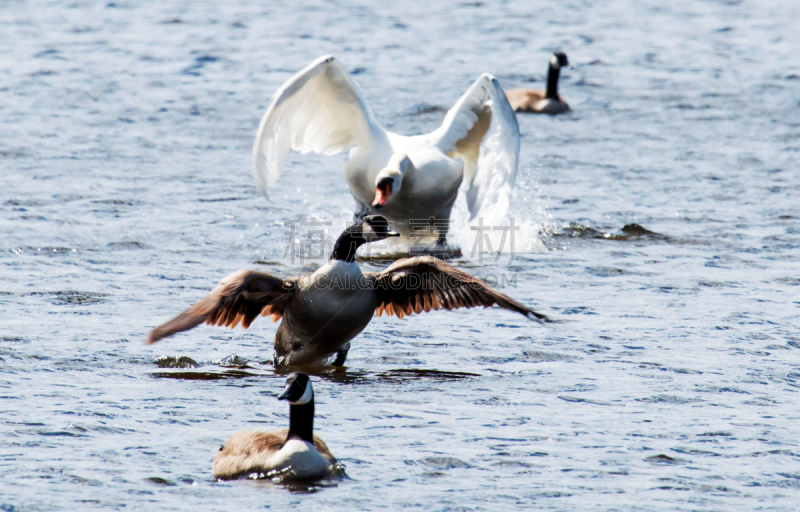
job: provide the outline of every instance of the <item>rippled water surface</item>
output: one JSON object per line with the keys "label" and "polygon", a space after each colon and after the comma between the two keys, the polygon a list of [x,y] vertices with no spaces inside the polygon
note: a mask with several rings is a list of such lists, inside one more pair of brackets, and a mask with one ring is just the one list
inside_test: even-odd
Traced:
{"label": "rippled water surface", "polygon": [[[511,509],[726,510],[794,510],[800,502],[800,230],[798,152],[800,145],[800,3],[779,1],[369,3],[212,2],[0,2],[0,398],[0,510],[116,508],[133,510],[332,509],[507,510]],[[268,201],[256,196],[249,171],[254,130],[272,92],[293,73],[321,54],[333,52],[360,82],[380,122],[406,135],[434,129],[459,96],[481,72],[494,73],[505,88],[542,85],[550,51],[566,51],[573,67],[563,73],[562,91],[574,112],[557,118],[521,116],[522,152],[513,215],[524,225],[513,261],[466,255],[458,264],[480,275],[506,276],[506,292],[561,322],[542,327],[497,309],[376,319],[353,343],[346,372],[317,376],[317,429],[347,468],[349,479],[291,490],[261,482],[217,483],[210,477],[211,458],[230,433],[247,428],[281,428],[289,421],[286,406],[275,399],[284,379],[268,366],[275,325],[261,319],[248,331],[201,327],[148,348],[141,343],[150,329],[205,294],[224,274],[251,267],[287,276],[323,263],[286,257],[287,224],[299,218],[336,233],[350,217],[353,205],[339,170],[344,157],[294,156]],[[175,369],[166,356],[190,358],[198,364]]]}

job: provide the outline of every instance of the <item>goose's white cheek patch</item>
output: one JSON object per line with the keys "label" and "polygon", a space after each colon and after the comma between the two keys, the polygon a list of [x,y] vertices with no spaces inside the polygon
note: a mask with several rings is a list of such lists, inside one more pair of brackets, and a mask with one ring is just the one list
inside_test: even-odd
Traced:
{"label": "goose's white cheek patch", "polygon": [[297,401],[291,402],[290,401],[291,405],[303,405],[309,403],[313,397],[313,390],[310,381],[307,385],[304,393]]}

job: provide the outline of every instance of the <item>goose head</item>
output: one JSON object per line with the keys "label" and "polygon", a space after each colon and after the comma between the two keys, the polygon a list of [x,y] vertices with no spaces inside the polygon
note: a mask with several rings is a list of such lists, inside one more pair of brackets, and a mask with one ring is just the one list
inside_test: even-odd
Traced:
{"label": "goose head", "polygon": [[278,400],[287,400],[290,404],[290,415],[289,430],[286,441],[296,438],[314,444],[313,428],[314,418],[314,393],[308,374],[300,372],[293,372],[287,376],[285,390],[278,396]]}
{"label": "goose head", "polygon": [[[360,226],[360,235],[363,239],[365,243],[373,242],[383,240],[387,238],[401,236],[398,232],[392,230],[386,218],[381,215],[367,215],[364,219]],[[360,225],[355,225],[354,227],[358,227]]]}
{"label": "goose head", "polygon": [[569,63],[566,54],[562,52],[555,52],[550,60],[550,66],[553,68],[559,69],[562,67],[568,67]]}
{"label": "goose head", "polygon": [[374,199],[372,205],[375,208],[380,208],[386,205],[390,198],[396,196],[401,189],[403,177],[411,164],[410,159],[406,156],[402,154],[393,154],[386,167],[377,174],[375,181],[376,190]]}
{"label": "goose head", "polygon": [[287,376],[285,389],[278,397],[279,400],[286,400],[292,405],[304,405],[309,403],[313,400],[314,396],[313,388],[309,376],[301,372],[293,372]]}
{"label": "goose head", "polygon": [[392,230],[386,218],[381,215],[366,215],[362,222],[357,223],[347,228],[339,237],[334,245],[333,254],[332,252],[330,260],[341,260],[349,263],[354,261],[357,249],[363,244],[383,240],[387,238],[400,236],[400,234]]}

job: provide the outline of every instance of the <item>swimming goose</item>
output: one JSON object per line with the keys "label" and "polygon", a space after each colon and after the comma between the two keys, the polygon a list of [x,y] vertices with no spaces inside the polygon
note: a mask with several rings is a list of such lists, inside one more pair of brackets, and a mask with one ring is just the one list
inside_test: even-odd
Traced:
{"label": "swimming goose", "polygon": [[336,242],[329,261],[311,275],[283,279],[259,272],[240,270],[225,277],[209,295],[173,319],[153,330],[147,343],[151,344],[176,333],[188,330],[202,323],[233,327],[241,324],[246,329],[257,316],[271,315],[274,321],[282,320],[274,337],[275,365],[307,365],[324,364],[335,354],[333,365],[343,366],[352,339],[366,327],[374,315],[395,315],[399,317],[433,310],[498,306],[524,315],[531,319],[546,321],[547,317],[532,310],[490,287],[480,280],[432,256],[422,256],[398,260],[383,271],[362,273],[355,259],[357,249],[363,244],[395,236],[384,217],[375,214],[346,229]]}
{"label": "swimming goose", "polygon": [[[433,132],[415,136],[405,136],[387,131],[377,122],[360,88],[333,56],[323,56],[285,82],[274,95],[259,125],[253,148],[253,174],[258,192],[266,197],[267,190],[278,178],[289,150],[301,153],[337,154],[349,150],[349,158],[344,165],[344,177],[356,202],[355,220],[367,215],[379,213],[387,217],[409,245],[426,252],[448,254],[446,239],[451,211],[462,182],[468,183],[467,204],[471,220],[481,217],[484,223],[490,225],[502,222],[508,210],[517,171],[519,150],[519,131],[516,118],[498,81],[490,74],[482,74],[447,113],[441,126]],[[437,243],[425,246],[415,232],[422,232]]]}
{"label": "swimming goose", "polygon": [[521,88],[510,90],[507,94],[508,100],[514,110],[519,112],[540,113],[554,115],[566,112],[571,109],[558,92],[558,81],[561,68],[569,65],[566,54],[562,52],[555,52],[550,60],[548,75],[547,89],[530,90]]}
{"label": "swimming goose", "polygon": [[308,374],[296,372],[287,376],[285,389],[278,399],[290,401],[289,428],[268,432],[256,430],[243,431],[232,435],[220,449],[214,459],[212,467],[214,476],[219,479],[228,480],[256,474],[274,475],[304,479],[315,479],[325,476],[336,462],[326,444],[320,437],[313,434],[314,406],[314,392]]}

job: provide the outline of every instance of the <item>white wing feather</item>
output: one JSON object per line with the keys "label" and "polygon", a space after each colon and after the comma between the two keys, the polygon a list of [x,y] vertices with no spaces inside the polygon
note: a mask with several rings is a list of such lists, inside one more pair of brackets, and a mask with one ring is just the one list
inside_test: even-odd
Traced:
{"label": "white wing feather", "polygon": [[333,56],[323,56],[316,60],[289,80],[275,93],[259,125],[253,148],[253,174],[258,192],[265,197],[267,188],[273,185],[278,178],[290,149],[302,153],[312,152],[327,155],[341,153],[354,146],[369,146],[374,131],[383,131],[377,123],[358,86]]}
{"label": "white wing feather", "polygon": [[440,128],[430,134],[435,144],[445,152],[464,161],[464,181],[469,184],[467,202],[471,221],[480,216],[487,225],[502,223],[507,213],[516,177],[520,146],[519,129],[516,117],[499,83],[492,75],[482,74],[448,112]]}

